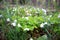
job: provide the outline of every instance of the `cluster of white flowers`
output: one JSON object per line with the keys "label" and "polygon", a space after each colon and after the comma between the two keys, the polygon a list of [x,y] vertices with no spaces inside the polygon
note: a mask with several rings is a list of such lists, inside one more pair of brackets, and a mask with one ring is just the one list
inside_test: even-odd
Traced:
{"label": "cluster of white flowers", "polygon": [[44,28],[44,25],[49,24],[46,22],[39,25],[41,26],[39,27]]}
{"label": "cluster of white flowers", "polygon": [[0,15],[0,18],[4,16]]}
{"label": "cluster of white flowers", "polygon": [[60,14],[59,13],[58,18],[60,18]]}
{"label": "cluster of white flowers", "polygon": [[46,10],[42,8],[42,11],[44,12],[45,16],[47,11]]}
{"label": "cluster of white flowers", "polygon": [[33,38],[28,39],[31,40],[33,40]]}
{"label": "cluster of white flowers", "polygon": [[29,31],[29,28],[25,28],[24,31]]}
{"label": "cluster of white flowers", "polygon": [[7,22],[10,22],[10,18],[7,18]]}

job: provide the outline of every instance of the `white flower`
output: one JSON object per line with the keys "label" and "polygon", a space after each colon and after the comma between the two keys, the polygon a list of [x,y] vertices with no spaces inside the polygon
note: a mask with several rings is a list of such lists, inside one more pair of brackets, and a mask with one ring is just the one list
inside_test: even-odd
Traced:
{"label": "white flower", "polygon": [[14,20],[14,22],[17,22],[17,20]]}
{"label": "white flower", "polygon": [[22,8],[21,6],[20,8]]}
{"label": "white flower", "polygon": [[14,22],[10,24],[13,26],[16,26],[16,23]]}
{"label": "white flower", "polygon": [[0,15],[0,18],[4,16]]}
{"label": "white flower", "polygon": [[33,38],[28,39],[31,40],[33,40]]}
{"label": "white flower", "polygon": [[44,23],[40,24],[40,27],[43,28],[44,27]]}
{"label": "white flower", "polygon": [[41,9],[37,8],[38,11],[41,11],[39,10]]}
{"label": "white flower", "polygon": [[21,26],[18,22],[18,27],[22,27]]}
{"label": "white flower", "polygon": [[50,20],[50,18],[47,19]]}
{"label": "white flower", "polygon": [[25,16],[21,17],[24,18],[24,17]]}
{"label": "white flower", "polygon": [[44,25],[49,24],[46,22],[39,25],[41,26],[39,27],[44,28]]}
{"label": "white flower", "polygon": [[38,13],[37,10],[36,13]]}
{"label": "white flower", "polygon": [[24,12],[28,13],[28,9],[27,11]]}
{"label": "white flower", "polygon": [[18,9],[15,7],[14,6],[12,11],[16,11]]}
{"label": "white flower", "polygon": [[45,22],[44,25],[48,23],[46,22]]}
{"label": "white flower", "polygon": [[10,18],[7,18],[7,22],[10,22]]}
{"label": "white flower", "polygon": [[24,18],[27,20],[30,18],[26,17]]}
{"label": "white flower", "polygon": [[29,8],[24,8],[27,9]]}
{"label": "white flower", "polygon": [[25,28],[24,31],[29,31],[29,28]]}
{"label": "white flower", "polygon": [[29,10],[32,11],[32,9]]}
{"label": "white flower", "polygon": [[31,16],[33,14],[28,14]]}
{"label": "white flower", "polygon": [[60,18],[60,14],[59,13],[58,18]]}
{"label": "white flower", "polygon": [[42,10],[44,13],[45,15],[47,11],[46,10],[42,8]]}
{"label": "white flower", "polygon": [[28,16],[31,16],[31,14],[27,13]]}
{"label": "white flower", "polygon": [[52,15],[48,16],[51,17],[52,17]]}
{"label": "white flower", "polygon": [[57,0],[52,0],[55,2]]}

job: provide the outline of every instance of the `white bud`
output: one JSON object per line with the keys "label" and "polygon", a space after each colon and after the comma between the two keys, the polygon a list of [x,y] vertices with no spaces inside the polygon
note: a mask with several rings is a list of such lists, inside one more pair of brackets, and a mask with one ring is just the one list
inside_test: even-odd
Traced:
{"label": "white bud", "polygon": [[29,13],[26,14],[29,16],[31,16],[31,14]]}
{"label": "white bud", "polygon": [[29,31],[29,28],[25,28],[24,31]]}
{"label": "white bud", "polygon": [[29,10],[32,11],[32,9]]}
{"label": "white bud", "polygon": [[43,23],[46,24],[47,24],[47,22]]}
{"label": "white bud", "polygon": [[45,15],[47,11],[46,10],[42,8],[42,10],[44,13]]}
{"label": "white bud", "polygon": [[38,13],[37,11],[36,13]]}
{"label": "white bud", "polygon": [[26,17],[24,18],[27,20],[30,18]]}
{"label": "white bud", "polygon": [[25,12],[28,13],[28,10]]}
{"label": "white bud", "polygon": [[60,18],[60,14],[59,13],[58,18]]}
{"label": "white bud", "polygon": [[44,28],[44,25],[49,24],[46,22],[39,25],[41,26],[39,27]]}
{"label": "white bud", "polygon": [[47,19],[50,20],[50,18]]}
{"label": "white bud", "polygon": [[14,20],[14,22],[17,22],[17,20]]}
{"label": "white bud", "polygon": [[0,18],[4,16],[0,15]]}
{"label": "white bud", "polygon": [[33,40],[33,38],[28,39],[31,40]]}
{"label": "white bud", "polygon": [[24,18],[24,17],[25,16],[21,17]]}
{"label": "white bud", "polygon": [[7,18],[7,22],[10,22],[10,18]]}
{"label": "white bud", "polygon": [[10,24],[13,26],[16,26],[16,23],[14,22]]}
{"label": "white bud", "polygon": [[40,24],[40,27],[43,28],[44,28],[44,23]]}
{"label": "white bud", "polygon": [[52,17],[52,15],[48,16],[51,17]]}
{"label": "white bud", "polygon": [[12,11],[16,11],[18,9],[15,7],[14,6]]}
{"label": "white bud", "polygon": [[21,26],[18,22],[18,27],[22,27]]}

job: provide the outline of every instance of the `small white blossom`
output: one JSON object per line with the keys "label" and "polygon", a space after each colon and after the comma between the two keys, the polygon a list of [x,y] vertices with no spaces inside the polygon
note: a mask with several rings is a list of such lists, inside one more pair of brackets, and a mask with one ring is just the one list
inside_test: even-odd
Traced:
{"label": "small white blossom", "polygon": [[55,2],[57,0],[52,0]]}
{"label": "small white blossom", "polygon": [[22,8],[21,6],[20,8]]}
{"label": "small white blossom", "polygon": [[37,8],[38,11],[41,11],[39,10],[41,9]]}
{"label": "small white blossom", "polygon": [[29,8],[24,8],[27,9]]}
{"label": "small white blossom", "polygon": [[0,15],[0,18],[4,16]]}
{"label": "small white blossom", "polygon": [[36,13],[38,13],[37,10]]}
{"label": "small white blossom", "polygon": [[15,7],[14,6],[12,11],[16,11],[18,9]]}
{"label": "small white blossom", "polygon": [[33,14],[28,14],[31,16]]}
{"label": "small white blossom", "polygon": [[46,21],[44,24],[48,24]]}
{"label": "small white blossom", "polygon": [[7,22],[10,22],[10,18],[7,18]]}
{"label": "small white blossom", "polygon": [[17,22],[17,20],[14,20],[14,22]]}
{"label": "small white blossom", "polygon": [[28,16],[31,16],[31,14],[27,13]]}
{"label": "small white blossom", "polygon": [[28,39],[31,40],[33,40],[33,38]]}
{"label": "small white blossom", "polygon": [[52,15],[48,16],[51,17],[52,17]]}
{"label": "small white blossom", "polygon": [[40,24],[40,27],[43,28],[44,27],[44,23]]}
{"label": "small white blossom", "polygon": [[21,26],[18,22],[18,27],[22,27]]}
{"label": "small white blossom", "polygon": [[21,17],[24,18],[24,17],[25,16]]}
{"label": "small white blossom", "polygon": [[14,22],[10,24],[13,26],[16,26],[16,23]]}
{"label": "small white blossom", "polygon": [[24,18],[27,20],[30,18],[26,17]]}
{"label": "small white blossom", "polygon": [[49,24],[46,22],[39,25],[41,26],[39,27],[44,28],[44,25]]}
{"label": "small white blossom", "polygon": [[47,19],[50,20],[50,18]]}
{"label": "small white blossom", "polygon": [[60,14],[59,13],[58,18],[60,18]]}
{"label": "small white blossom", "polygon": [[29,28],[25,28],[24,31],[29,31]]}
{"label": "small white blossom", "polygon": [[32,11],[32,9],[29,10]]}
{"label": "small white blossom", "polygon": [[27,11],[24,12],[28,13],[28,9]]}
{"label": "small white blossom", "polygon": [[45,15],[47,11],[46,10],[42,8],[42,10],[44,13]]}

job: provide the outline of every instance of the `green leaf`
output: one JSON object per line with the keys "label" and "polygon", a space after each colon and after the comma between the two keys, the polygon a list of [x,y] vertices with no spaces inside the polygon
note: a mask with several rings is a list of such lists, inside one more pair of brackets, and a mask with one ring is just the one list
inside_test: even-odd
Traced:
{"label": "green leaf", "polygon": [[48,40],[47,35],[43,35],[43,36],[38,38],[37,40]]}

